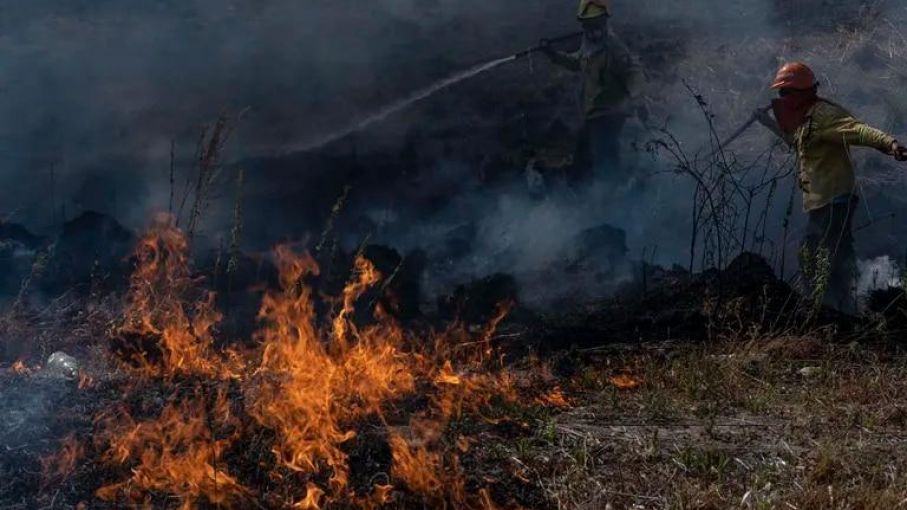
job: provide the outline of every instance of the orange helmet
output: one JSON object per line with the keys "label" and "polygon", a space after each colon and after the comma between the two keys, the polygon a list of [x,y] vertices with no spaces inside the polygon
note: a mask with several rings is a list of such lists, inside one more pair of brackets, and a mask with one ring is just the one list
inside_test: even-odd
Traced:
{"label": "orange helmet", "polygon": [[802,90],[809,89],[815,86],[818,82],[813,72],[807,65],[800,62],[791,62],[783,65],[779,70],[771,87],[773,89],[795,89]]}

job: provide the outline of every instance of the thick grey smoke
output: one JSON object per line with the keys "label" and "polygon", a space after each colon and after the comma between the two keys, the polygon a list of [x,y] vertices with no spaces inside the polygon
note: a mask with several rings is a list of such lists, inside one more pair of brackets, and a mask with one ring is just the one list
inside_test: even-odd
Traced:
{"label": "thick grey smoke", "polygon": [[[534,44],[538,39],[576,30],[573,1],[461,0],[265,0],[125,2],[89,0],[36,0],[0,6],[0,213],[44,231],[64,206],[68,217],[84,209],[101,209],[134,226],[141,225],[149,210],[167,205],[170,140],[176,141],[179,171],[187,170],[200,127],[222,113],[243,114],[225,159],[237,162],[321,137],[453,72]],[[645,187],[619,197],[597,185],[574,191],[546,181],[546,199],[534,198],[523,170],[489,184],[483,168],[464,163],[501,149],[489,134],[533,146],[554,144],[546,132],[533,132],[530,125],[563,125],[554,142],[569,146],[577,123],[572,80],[537,57],[483,75],[397,116],[326,153],[361,151],[366,169],[376,165],[368,150],[399,156],[413,143],[420,148],[412,159],[420,175],[357,187],[347,215],[368,217],[377,238],[407,248],[442,246],[451,229],[469,228],[473,252],[450,272],[459,276],[505,270],[532,273],[560,258],[580,231],[606,222],[625,229],[631,257],[641,258],[644,249],[653,263],[686,263],[692,185],[685,177],[665,173],[671,162],[639,150],[653,133],[632,122],[624,140],[626,159],[638,175],[650,176]],[[614,0],[614,28],[648,64],[653,124],[668,126],[691,154],[708,144],[709,134],[687,84],[710,104],[719,133],[727,133],[771,98],[765,84],[782,59],[807,59],[823,78],[823,90],[867,120],[893,132],[906,131],[907,98],[903,98],[905,46],[900,30],[907,12],[898,2],[849,0],[845,2],[758,0],[700,0],[680,2]],[[279,200],[296,203],[307,193],[325,215],[338,190],[313,186],[307,167],[279,173],[249,173],[248,232],[260,232],[263,242],[286,235],[299,238],[299,209],[278,210]],[[904,175],[878,155],[858,152],[866,205],[860,224],[901,205]],[[867,256],[901,255],[898,245],[907,235],[889,224],[867,228]],[[779,186],[766,219],[768,232],[778,243],[793,181]],[[772,145],[771,136],[756,127],[733,148],[741,159],[755,160]],[[222,230],[231,209],[229,182],[221,182],[224,197],[211,211],[210,231]],[[795,203],[789,242],[795,244],[799,205]],[[425,203],[443,194],[446,200],[433,209]]]}
{"label": "thick grey smoke", "polygon": [[[832,9],[800,2],[797,7],[775,2],[702,2],[673,3],[649,2],[644,5],[616,2],[616,30],[642,51],[650,44],[681,45],[686,49],[675,64],[650,69],[650,98],[660,121],[677,137],[688,156],[709,148],[711,134],[694,94],[700,94],[708,104],[719,137],[730,132],[773,97],[766,85],[781,62],[793,59],[808,61],[822,76],[824,95],[841,102],[866,121],[896,134],[905,127],[896,120],[907,99],[896,95],[896,83],[905,79],[896,70],[907,56],[897,45],[902,38],[896,27],[906,12],[892,3],[844,2]],[[531,296],[609,292],[613,285],[544,271],[562,263],[582,231],[605,222],[626,229],[630,256],[665,265],[686,264],[690,239],[692,182],[688,177],[663,173],[671,164],[670,158],[649,158],[628,147],[662,135],[632,123],[625,136],[625,158],[636,174],[645,177],[646,185],[618,195],[596,183],[580,190],[561,188],[549,182],[545,199],[535,199],[527,189],[540,185],[516,179],[504,186],[483,186],[472,172],[462,171],[460,196],[446,211],[420,223],[420,214],[385,214],[380,221],[390,241],[410,247],[434,247],[441,253],[445,242],[458,229],[468,229],[476,235],[471,256],[440,275],[442,281],[498,271],[517,273]],[[864,201],[856,220],[861,254],[902,256],[905,233],[882,219],[891,209],[904,208],[898,190],[904,190],[903,170],[874,150],[854,149]],[[764,193],[754,202],[747,249],[758,249],[789,278],[796,267],[799,240],[804,221],[794,174]],[[730,148],[743,166],[764,164],[770,154],[773,167],[791,166],[792,159],[783,148],[771,149],[776,141],[758,125]],[[436,167],[436,176],[447,175],[450,165]],[[867,73],[873,73],[875,85],[866,81]]]}
{"label": "thick grey smoke", "polygon": [[469,2],[386,0],[369,2],[310,0],[204,0],[149,2],[41,0],[3,4],[0,11],[0,156],[3,211],[17,213],[14,218],[40,229],[49,221],[51,170],[54,166],[58,197],[70,199],[70,209],[93,207],[140,219],[148,207],[160,206],[172,139],[178,142],[178,157],[190,158],[199,128],[220,114],[246,112],[231,146],[233,158],[265,152],[317,135],[409,91],[419,81],[428,82],[466,62],[473,62],[487,55],[485,48],[510,43],[517,47],[535,39],[519,39],[544,25],[544,6],[522,7],[519,20],[507,15],[510,7],[492,2]]}

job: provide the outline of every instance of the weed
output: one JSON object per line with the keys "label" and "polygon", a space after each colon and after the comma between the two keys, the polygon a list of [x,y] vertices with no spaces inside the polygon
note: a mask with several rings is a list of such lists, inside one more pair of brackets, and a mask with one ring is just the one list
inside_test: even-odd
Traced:
{"label": "weed", "polygon": [[671,401],[663,391],[652,390],[645,393],[642,399],[641,404],[643,413],[647,419],[656,422],[670,421],[676,417],[677,413]]}
{"label": "weed", "polygon": [[690,447],[686,447],[678,451],[675,460],[687,471],[699,476],[714,478],[718,480],[723,480],[728,470],[731,460],[727,453],[721,450],[713,449],[703,449]]}
{"label": "weed", "polygon": [[558,438],[558,434],[557,421],[552,417],[550,417],[544,421],[538,431],[537,435],[539,439],[547,443],[552,444],[556,443]]}
{"label": "weed", "polygon": [[820,246],[813,249],[808,246],[804,246],[799,253],[800,259],[801,271],[808,294],[808,301],[810,305],[809,315],[810,319],[806,322],[812,322],[821,309],[829,287],[831,272],[831,255],[826,247]]}
{"label": "weed", "polygon": [[832,443],[827,443],[819,446],[816,460],[809,474],[809,480],[815,484],[820,485],[830,485],[837,481],[839,477],[844,476],[844,467],[841,461],[841,453],[838,448]]}

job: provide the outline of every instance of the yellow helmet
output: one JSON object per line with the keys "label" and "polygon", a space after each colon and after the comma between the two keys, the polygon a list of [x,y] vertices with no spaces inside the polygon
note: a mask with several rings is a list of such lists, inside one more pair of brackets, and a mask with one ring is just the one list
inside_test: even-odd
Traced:
{"label": "yellow helmet", "polygon": [[601,17],[602,16],[610,16],[610,11],[609,0],[580,0],[577,18],[580,20],[589,20]]}

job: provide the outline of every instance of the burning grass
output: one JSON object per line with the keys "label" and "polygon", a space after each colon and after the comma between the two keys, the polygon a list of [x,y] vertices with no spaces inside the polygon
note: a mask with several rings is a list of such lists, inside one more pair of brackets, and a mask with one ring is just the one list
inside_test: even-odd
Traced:
{"label": "burning grass", "polygon": [[907,460],[899,449],[905,417],[903,357],[892,350],[833,344],[832,332],[770,334],[733,314],[715,315],[726,333],[704,343],[615,346],[553,352],[544,362],[530,355],[508,362],[496,340],[509,308],[504,302],[485,326],[404,329],[379,307],[363,311],[370,290],[384,278],[366,258],[357,257],[347,286],[335,297],[318,293],[319,267],[310,256],[279,246],[274,253],[280,280],[262,296],[254,335],[247,339],[224,339],[214,299],[188,265],[185,237],[164,217],[160,217],[137,246],[137,267],[121,309],[102,330],[106,367],[85,359],[77,378],[55,380],[31,358],[0,368],[0,400],[10,411],[0,417],[0,503],[17,508],[42,508],[57,504],[88,508],[568,508],[775,508],[891,508],[907,498]]}
{"label": "burning grass", "polygon": [[[489,487],[499,479],[477,479],[465,469],[479,429],[504,425],[509,419],[499,410],[517,404],[520,386],[525,390],[532,382],[514,380],[491,341],[508,308],[502,304],[495,319],[479,332],[455,324],[444,330],[417,334],[404,330],[377,306],[370,321],[359,325],[353,320],[360,297],[383,278],[369,260],[357,257],[352,277],[338,298],[320,298],[310,284],[320,269],[311,257],[279,246],[274,253],[280,273],[280,286],[263,294],[253,346],[231,347],[216,335],[222,316],[214,307],[214,298],[191,273],[186,236],[165,216],[159,216],[140,242],[134,255],[137,263],[121,320],[110,328],[110,359],[123,377],[83,384],[90,376],[79,377],[81,392],[108,392],[114,397],[95,412],[89,435],[66,437],[57,456],[44,458],[45,484],[60,487],[81,466],[96,466],[104,475],[93,478],[92,498],[113,506],[131,505],[181,508],[375,508],[412,503],[434,507],[471,508],[501,508],[525,505],[512,496],[496,502]],[[553,388],[539,404],[566,407],[567,400]],[[327,305],[328,312],[319,309],[319,298]]]}

